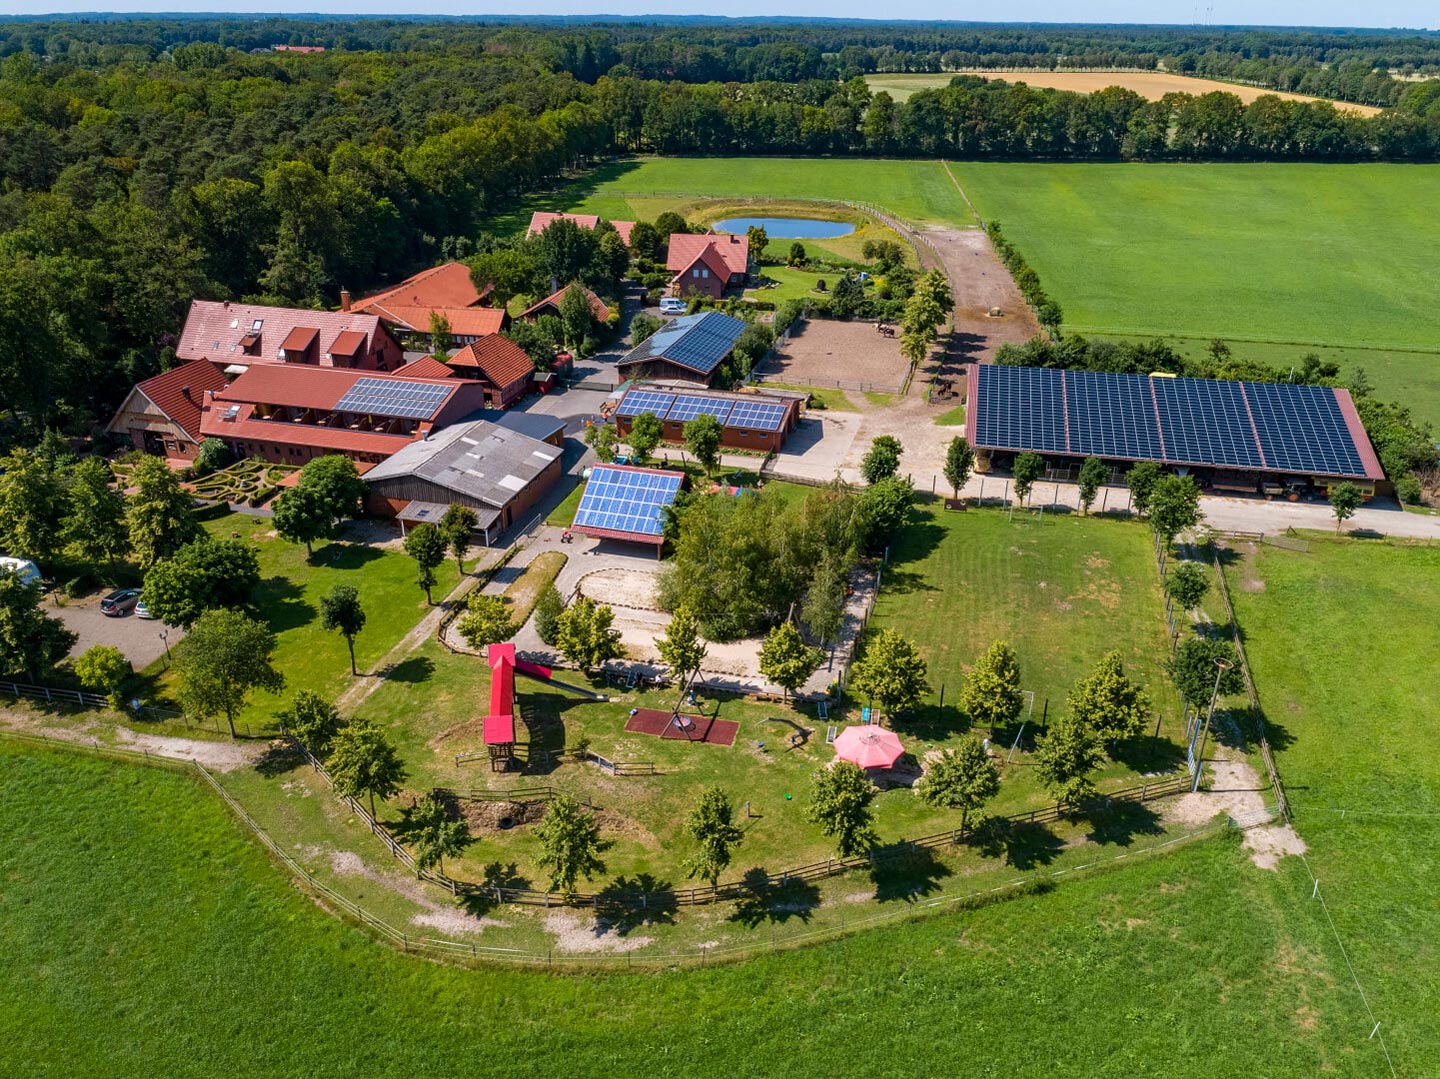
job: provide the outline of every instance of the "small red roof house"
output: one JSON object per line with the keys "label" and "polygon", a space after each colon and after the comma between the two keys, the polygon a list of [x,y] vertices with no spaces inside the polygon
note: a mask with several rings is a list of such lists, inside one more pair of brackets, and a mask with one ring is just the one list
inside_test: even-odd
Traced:
{"label": "small red roof house", "polygon": [[[545,212],[534,212],[527,230],[527,237],[541,233],[551,224],[560,219],[569,220],[582,229],[594,230],[601,219],[598,215],[591,215]],[[615,228],[621,239],[628,247],[632,233],[635,222],[612,220],[608,222]]]}
{"label": "small red roof house", "polygon": [[106,428],[107,433],[128,436],[134,449],[186,464],[192,461],[201,440],[201,412],[205,393],[225,389],[226,379],[214,365],[205,360],[194,360],[141,382],[134,386]]}
{"label": "small red roof house", "polygon": [[682,296],[694,293],[719,298],[727,287],[742,285],[749,270],[749,236],[680,233],[670,235],[666,267],[676,274],[671,283],[672,294]]}
{"label": "small red roof house", "polygon": [[375,315],[345,311],[331,312],[215,301],[194,300],[175,351],[181,360],[206,359],[227,373],[239,375],[251,366],[284,364],[383,371],[395,369],[403,362],[403,349]]}
{"label": "small red roof house", "polygon": [[427,355],[405,365],[396,373],[411,378],[427,378],[442,379],[458,377],[457,373],[446,364],[431,356]]}
{"label": "small red roof house", "polygon": [[[569,286],[559,289],[526,309],[518,316],[521,320],[533,322],[542,315],[550,315],[558,317],[560,313],[559,304]],[[581,287],[590,304],[592,315],[597,322],[606,322],[610,316],[610,309],[591,289]]]}
{"label": "small red roof house", "polygon": [[484,384],[486,402],[490,408],[505,409],[522,399],[529,390],[534,373],[534,365],[527,353],[511,340],[499,334],[494,334],[479,339],[467,345],[450,357],[448,362],[453,371],[463,379],[474,380]]}
{"label": "small red roof house", "polygon": [[485,387],[462,379],[433,379],[408,375],[284,365],[254,365],[227,387],[205,394],[200,420],[201,436],[221,438],[237,457],[259,456],[271,462],[302,465],[314,457],[339,453],[361,463],[376,464],[406,445],[483,407]]}

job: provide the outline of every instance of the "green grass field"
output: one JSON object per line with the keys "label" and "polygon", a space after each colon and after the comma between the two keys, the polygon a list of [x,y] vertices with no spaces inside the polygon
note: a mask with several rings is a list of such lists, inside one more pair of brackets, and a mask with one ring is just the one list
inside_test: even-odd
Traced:
{"label": "green grass field", "polygon": [[1425,1075],[1440,1046],[1434,1019],[1440,995],[1440,866],[1435,853],[1440,836],[1440,759],[1436,753],[1434,718],[1435,627],[1440,623],[1440,549],[1310,535],[1308,554],[1261,546],[1226,573],[1298,830],[1311,849],[1307,856],[1402,1075]]}
{"label": "green grass field", "polygon": [[[1364,365],[1377,385],[1400,391],[1429,417],[1440,419],[1440,313],[1434,302],[1431,253],[1440,242],[1440,216],[1428,210],[1440,188],[1440,168],[1428,166],[1236,164],[1210,165],[958,163],[951,168],[984,218],[998,220],[1065,311],[1067,329],[1089,334],[1177,335],[1288,346],[1324,345],[1347,350],[1346,363]],[[1431,350],[1422,354],[1388,351],[1407,348]]]}
{"label": "green grass field", "polygon": [[581,976],[439,966],[385,949],[295,892],[212,794],[182,774],[0,743],[0,778],[8,803],[0,824],[6,887],[0,891],[0,1074],[36,1076],[400,1076],[479,1075],[525,1074],[699,1076],[970,1074],[1060,1077],[1156,1073],[1207,1078],[1216,1074],[1373,1076],[1384,1070],[1318,909],[1302,902],[1309,880],[1293,859],[1274,874],[1253,868],[1231,840],[1216,838],[1090,876],[1072,876],[1054,892],[866,932],[848,940],[729,965],[648,975]]}
{"label": "green grass field", "polygon": [[501,234],[524,228],[535,209],[596,213],[618,219],[653,219],[659,213],[702,198],[829,199],[875,204],[911,221],[971,225],[975,219],[939,162],[849,159],[696,158],[646,158],[606,165],[559,192],[534,197],[515,210],[495,218],[490,229]]}

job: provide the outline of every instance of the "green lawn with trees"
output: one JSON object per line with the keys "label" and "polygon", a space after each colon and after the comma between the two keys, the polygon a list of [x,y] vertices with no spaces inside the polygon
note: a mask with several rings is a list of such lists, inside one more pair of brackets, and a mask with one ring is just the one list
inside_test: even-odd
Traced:
{"label": "green lawn with trees", "polygon": [[[1213,838],[1092,875],[1071,875],[1054,891],[871,930],[844,940],[727,965],[654,975],[585,976],[495,968],[451,969],[389,950],[297,893],[213,794],[183,774],[0,743],[0,776],[11,811],[0,817],[8,886],[0,893],[0,934],[8,961],[0,965],[0,1072],[32,1074],[38,1060],[67,1074],[210,1076],[450,1075],[457,1059],[504,1059],[506,1070],[546,1071],[559,1059],[577,1077],[638,1073],[761,1077],[783,1058],[788,1074],[877,1076],[962,1070],[982,1058],[1000,1074],[1090,1077],[1115,1066],[1199,1079],[1217,1074],[1307,1074],[1319,1064],[1336,1076],[1369,1076],[1385,1068],[1317,905],[1303,902],[1309,879],[1293,858],[1276,874],[1254,868],[1232,839]],[[806,928],[798,916],[779,914],[761,922],[783,935]],[[857,1043],[854,1016],[890,1015]]]}
{"label": "green lawn with trees", "polygon": [[1307,856],[1401,1074],[1420,1074],[1437,1049],[1435,1003],[1440,995],[1440,916],[1433,899],[1440,891],[1440,865],[1434,855],[1440,811],[1440,760],[1434,752],[1435,627],[1440,621],[1440,549],[1307,533],[1308,553],[1263,546],[1243,549],[1225,572],[1281,775],[1293,808],[1295,827],[1310,848]]}
{"label": "green lawn with trees", "polygon": [[1248,357],[1251,341],[1262,344],[1266,362],[1295,361],[1313,345],[1342,350],[1345,373],[1360,365],[1381,389],[1418,391],[1400,398],[1440,420],[1440,367],[1435,353],[1440,321],[1432,296],[1428,252],[1440,242],[1440,219],[1428,209],[1440,172],[1433,166],[1284,164],[1044,164],[954,163],[951,167],[983,218],[1003,222],[1006,236],[1037,272],[1046,290],[1064,309],[1066,330],[1089,335],[1185,336],[1203,346],[1217,336]]}

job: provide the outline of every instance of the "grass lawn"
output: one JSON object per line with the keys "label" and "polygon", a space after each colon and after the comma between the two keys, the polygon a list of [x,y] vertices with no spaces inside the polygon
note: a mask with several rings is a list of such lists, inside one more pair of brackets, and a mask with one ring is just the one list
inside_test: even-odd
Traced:
{"label": "grass lawn", "polygon": [[1435,628],[1440,622],[1440,549],[1308,534],[1308,554],[1261,545],[1227,570],[1232,596],[1297,827],[1354,966],[1386,1035],[1400,1075],[1421,1075],[1440,1048],[1434,1017],[1440,994],[1440,863],[1434,852],[1440,837],[1440,761],[1434,727]]}
{"label": "grass lawn", "polygon": [[[951,167],[983,217],[997,220],[1065,310],[1067,329],[1092,334],[1174,334],[1194,337],[1369,349],[1435,348],[1440,335],[1440,311],[1434,303],[1429,253],[1440,243],[1440,216],[1427,209],[1440,182],[1440,166],[1233,164],[1226,165],[957,163]],[[1430,357],[1400,363],[1396,386],[1426,370],[1427,393],[1440,395],[1440,365]],[[1380,358],[1366,366],[1379,384],[1387,384],[1389,363]]]}
{"label": "grass lawn", "polygon": [[965,405],[959,405],[942,413],[934,419],[935,425],[963,427],[966,420]]}
{"label": "grass lawn", "polygon": [[[356,640],[356,667],[363,671],[372,668],[427,612],[423,594],[415,583],[416,564],[400,550],[388,550],[342,542],[317,544],[313,557],[307,557],[305,547],[276,537],[270,517],[231,514],[206,522],[205,528],[218,538],[237,536],[254,546],[260,563],[261,584],[252,599],[260,614],[278,636],[274,660],[288,683],[280,696],[259,690],[237,719],[256,733],[274,728],[273,713],[285,705],[296,690],[309,689],[334,697],[350,683],[348,652],[342,636],[321,629],[319,599],[339,583],[355,585],[367,615],[366,625]],[[455,587],[459,574],[449,558],[436,569],[438,582],[432,592],[437,601]],[[173,673],[153,670],[160,693],[173,693]]]}
{"label": "grass lawn", "polygon": [[642,157],[603,166],[559,192],[526,200],[520,207],[494,219],[490,229],[498,233],[524,228],[534,210],[545,209],[602,214],[611,218],[651,220],[661,212],[704,198],[827,199],[872,203],[911,221],[973,226],[974,217],[938,161],[791,158],[672,158]]}
{"label": "grass lawn", "polygon": [[1012,523],[1002,510],[946,511],[937,499],[920,505],[920,522],[907,528],[892,548],[871,625],[895,629],[922,646],[937,704],[941,685],[946,688],[944,718],[958,717],[957,703],[965,675],[977,656],[996,638],[1009,642],[1018,654],[1023,689],[1035,691],[1035,719],[1038,723],[1047,697],[1052,713],[1064,707],[1069,688],[1107,651],[1120,649],[1129,675],[1151,687],[1152,706],[1166,716],[1165,732],[1173,733],[1175,697],[1159,665],[1167,653],[1163,610],[1150,533],[1142,523],[1104,518],[1016,514]]}
{"label": "grass lawn", "polygon": [[788,383],[774,382],[767,380],[758,384],[763,392],[764,388],[784,389],[808,392],[812,399],[812,403],[819,402],[825,411],[859,411],[846,396],[844,391],[833,387],[827,388],[820,388]]}
{"label": "grass lawn", "polygon": [[[645,1074],[701,1076],[960,1074],[980,1059],[998,1075],[1065,1077],[1158,1072],[1184,1078],[1222,1074],[1372,1076],[1384,1070],[1366,1026],[1352,1021],[1356,1002],[1317,906],[1293,901],[1309,884],[1293,858],[1276,874],[1252,868],[1233,840],[1218,838],[1093,875],[1071,877],[1054,892],[877,929],[834,943],[727,965],[650,975],[577,976],[490,968],[456,970],[389,951],[296,892],[212,794],[182,774],[0,744],[0,775],[9,811],[0,817],[7,887],[0,891],[0,1027],[0,1073],[18,1075],[416,1077],[454,1075],[456,1060],[491,1061],[473,1074],[550,1073],[559,1059],[575,1077]],[[794,928],[783,913],[761,922],[761,933]],[[856,1042],[856,1019],[890,1015]]]}

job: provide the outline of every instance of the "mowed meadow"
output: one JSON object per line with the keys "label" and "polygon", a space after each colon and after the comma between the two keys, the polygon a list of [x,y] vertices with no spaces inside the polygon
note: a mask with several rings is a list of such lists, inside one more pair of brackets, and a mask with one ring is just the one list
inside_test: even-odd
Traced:
{"label": "mowed meadow", "polygon": [[1252,866],[1233,835],[1203,840],[1108,871],[1071,877],[1052,892],[870,931],[838,942],[710,968],[647,974],[575,975],[498,968],[454,969],[397,953],[335,919],[296,890],[199,781],[174,772],[0,742],[0,780],[8,810],[0,816],[0,950],[0,1074],[32,1076],[286,1077],[508,1075],[744,1077],[793,1076],[989,1075],[1056,1078],[1155,1074],[1206,1079],[1216,1074],[1374,1076],[1385,1068],[1318,907],[1304,903],[1310,882],[1296,859],[1272,873]]}

